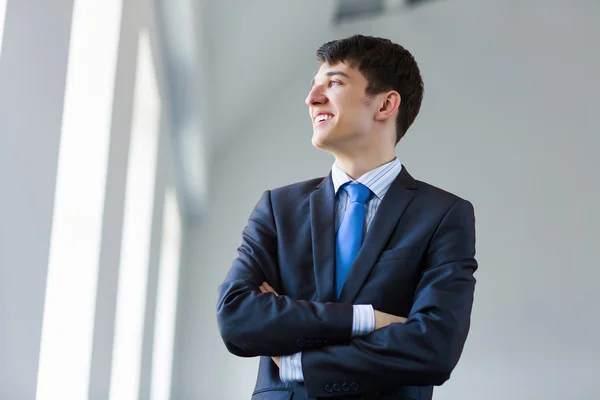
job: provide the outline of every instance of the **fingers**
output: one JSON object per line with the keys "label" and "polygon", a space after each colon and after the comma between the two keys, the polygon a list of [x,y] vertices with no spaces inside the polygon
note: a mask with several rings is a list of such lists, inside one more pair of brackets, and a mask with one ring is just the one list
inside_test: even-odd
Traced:
{"label": "fingers", "polygon": [[272,293],[278,296],[277,292],[266,282],[263,282],[261,286],[259,288],[262,294],[263,293]]}

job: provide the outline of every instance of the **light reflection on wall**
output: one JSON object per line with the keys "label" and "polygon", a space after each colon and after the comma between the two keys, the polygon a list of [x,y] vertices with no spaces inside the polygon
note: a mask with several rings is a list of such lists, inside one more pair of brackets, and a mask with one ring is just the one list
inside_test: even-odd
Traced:
{"label": "light reflection on wall", "polygon": [[0,0],[0,58],[1,60],[2,53],[2,49],[3,37],[5,21],[7,2],[7,0]]}

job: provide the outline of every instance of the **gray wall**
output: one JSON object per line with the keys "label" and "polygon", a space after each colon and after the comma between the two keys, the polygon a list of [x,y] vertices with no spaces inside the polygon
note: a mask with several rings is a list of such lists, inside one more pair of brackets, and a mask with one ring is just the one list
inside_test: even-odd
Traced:
{"label": "gray wall", "polygon": [[[10,0],[8,4],[0,70],[0,179],[3,189],[0,201],[0,338],[0,399],[18,400],[35,398],[55,187],[73,1]],[[110,374],[117,279],[132,109],[138,34],[140,26],[147,25],[154,40],[156,34],[150,3],[142,0],[124,1],[116,84],[104,216],[104,227],[100,261],[98,292],[90,389],[90,399],[106,399]],[[154,300],[157,282],[156,275],[161,236],[162,211],[165,188],[174,184],[167,111],[163,117],[163,122],[157,170],[154,218],[150,264],[146,326],[153,327]],[[143,398],[149,397],[152,330],[146,328],[140,389]],[[161,64],[157,63],[159,84],[163,90]],[[153,42],[155,57],[160,61],[160,51]]]}
{"label": "gray wall", "polygon": [[[595,72],[600,70],[600,51],[593,38],[600,37],[600,5],[592,1],[454,1],[435,3],[409,14],[400,14],[344,26],[321,41],[357,33],[384,35],[410,48],[420,64],[427,89],[422,114],[396,151],[415,179],[426,181],[473,201],[476,210],[479,270],[472,330],[462,358],[451,379],[435,392],[435,399],[596,399],[600,390],[596,355],[600,353],[600,324],[595,306],[600,303],[598,267],[592,251],[600,234],[600,193],[594,155],[600,147],[600,124],[595,114],[600,83]],[[218,335],[215,316],[216,286],[222,281],[236,253],[247,218],[263,190],[327,174],[334,159],[310,146],[311,128],[303,101],[316,68],[313,51],[297,53],[298,66],[283,85],[255,96],[264,109],[241,124],[233,139],[212,165],[208,217],[187,230],[186,268],[182,276],[178,351],[175,378],[175,399],[205,398],[233,399],[248,398],[253,388],[258,360],[229,356]]]}

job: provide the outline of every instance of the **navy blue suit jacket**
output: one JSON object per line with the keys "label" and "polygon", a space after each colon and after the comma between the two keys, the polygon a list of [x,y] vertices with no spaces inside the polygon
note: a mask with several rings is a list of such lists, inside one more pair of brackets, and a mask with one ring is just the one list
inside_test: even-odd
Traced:
{"label": "navy blue suit jacket", "polygon": [[[298,183],[265,192],[254,209],[243,232],[238,254],[223,283],[219,286],[217,316],[221,335],[228,350],[241,357],[261,356],[257,381],[252,400],[263,400],[322,398],[373,399],[432,399],[433,385],[440,385],[448,379],[462,352],[469,328],[475,282],[475,219],[472,204],[450,193],[413,179],[405,167],[391,185],[378,209],[338,301],[335,297],[335,258],[334,193],[331,176]],[[352,304],[371,304],[376,310],[409,318],[404,324],[396,323],[365,336],[351,338]],[[280,380],[278,368],[270,357],[293,354],[302,351],[303,383],[285,383]],[[265,280],[281,295],[260,292],[259,287]]]}

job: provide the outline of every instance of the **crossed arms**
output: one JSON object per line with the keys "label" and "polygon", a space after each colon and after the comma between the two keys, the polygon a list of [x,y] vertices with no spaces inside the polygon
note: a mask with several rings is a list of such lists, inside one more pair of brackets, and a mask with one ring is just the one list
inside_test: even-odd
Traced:
{"label": "crossed arms", "polygon": [[262,285],[267,282],[276,287],[279,280],[279,268],[276,257],[277,237],[271,203],[271,194],[268,190],[262,196],[252,213],[242,235],[242,244],[225,280],[219,287],[217,314],[220,332],[226,346],[231,353],[244,357],[263,356],[278,357],[302,352],[302,367],[306,389],[310,397],[332,396],[322,388],[333,382],[357,382],[362,394],[402,385],[439,385],[448,379],[460,356],[468,333],[475,281],[472,273],[478,268],[474,256],[475,233],[473,208],[470,203],[459,199],[447,212],[432,235],[427,251],[425,265],[414,296],[413,305],[404,323],[382,323],[390,315],[379,315],[380,328],[365,336],[352,337],[353,308],[352,304],[313,302],[293,299],[284,295],[276,296]]}

